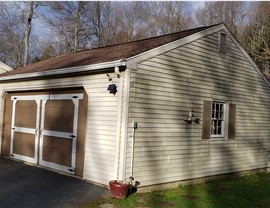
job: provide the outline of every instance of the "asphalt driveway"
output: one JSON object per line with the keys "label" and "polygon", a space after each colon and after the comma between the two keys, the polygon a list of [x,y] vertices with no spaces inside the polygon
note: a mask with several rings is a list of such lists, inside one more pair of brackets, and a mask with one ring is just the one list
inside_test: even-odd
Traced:
{"label": "asphalt driveway", "polygon": [[44,169],[28,165],[8,159],[0,157],[0,208],[14,208],[18,207],[23,208],[69,208],[77,207],[93,199],[109,193],[108,189],[90,184],[76,178],[63,175]]}

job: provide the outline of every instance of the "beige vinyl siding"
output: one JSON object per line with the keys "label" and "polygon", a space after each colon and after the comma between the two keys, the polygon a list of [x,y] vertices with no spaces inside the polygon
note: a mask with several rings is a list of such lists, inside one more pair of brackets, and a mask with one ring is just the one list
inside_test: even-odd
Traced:
{"label": "beige vinyl siding", "polygon": [[[268,125],[270,121],[270,89],[257,72],[231,39],[227,35],[227,53],[219,53],[218,46],[219,33],[215,33],[163,54],[138,64],[138,71],[132,71],[131,76],[129,106],[128,138],[130,138],[132,130],[131,125],[132,120],[139,123],[135,133],[134,178],[144,186],[165,183],[189,179],[266,167],[270,159],[270,133]],[[194,109],[194,117],[202,120],[203,100],[223,100],[236,104],[236,136],[234,140],[202,140],[202,124],[188,124],[183,120],[187,117],[189,109]],[[128,139],[126,159],[126,178],[130,177],[131,147],[131,141]]]}
{"label": "beige vinyl siding", "polygon": [[118,98],[119,92],[114,95],[110,94],[107,90],[108,85],[113,82],[115,84],[119,87],[119,83],[118,79],[114,73],[110,73],[113,81],[109,82],[105,74],[93,75],[78,77],[32,81],[27,81],[12,83],[0,83],[0,89],[3,96],[4,90],[9,91],[25,91],[43,89],[43,90],[57,88],[69,88],[83,86],[88,95],[88,117],[87,122],[85,151],[84,170],[83,178],[87,180],[106,185],[110,179],[114,178],[116,142],[118,111]]}

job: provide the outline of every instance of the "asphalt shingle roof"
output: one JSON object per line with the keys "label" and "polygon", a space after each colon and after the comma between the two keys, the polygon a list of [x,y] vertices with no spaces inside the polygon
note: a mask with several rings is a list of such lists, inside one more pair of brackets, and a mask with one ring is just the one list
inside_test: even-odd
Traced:
{"label": "asphalt shingle roof", "polygon": [[51,70],[82,66],[114,61],[129,58],[142,53],[166,44],[183,38],[202,31],[214,26],[208,26],[206,27],[201,27],[184,31],[161,36],[126,43],[104,47],[76,52],[73,52],[55,57],[42,61],[25,66],[12,71],[1,74],[0,77],[5,76],[20,74],[39,72],[47,71]]}

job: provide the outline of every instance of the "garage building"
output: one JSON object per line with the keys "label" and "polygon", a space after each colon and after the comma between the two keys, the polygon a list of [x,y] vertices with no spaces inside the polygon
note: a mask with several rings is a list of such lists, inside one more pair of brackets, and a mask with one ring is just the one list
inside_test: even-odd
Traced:
{"label": "garage building", "polygon": [[1,113],[1,155],[80,176],[86,180],[105,185],[112,179],[127,179],[131,176],[141,183],[141,187],[164,184],[176,184],[181,181],[243,171],[268,168],[270,164],[270,132],[268,126],[270,119],[270,84],[244,49],[224,24],[220,24],[127,43],[66,54],[20,68],[0,75]]}

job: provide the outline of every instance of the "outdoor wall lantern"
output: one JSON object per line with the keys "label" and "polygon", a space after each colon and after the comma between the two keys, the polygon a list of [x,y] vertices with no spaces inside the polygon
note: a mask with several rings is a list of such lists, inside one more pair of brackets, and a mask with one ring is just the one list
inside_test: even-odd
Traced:
{"label": "outdoor wall lantern", "polygon": [[183,120],[185,121],[189,124],[192,124],[193,121],[195,123],[198,124],[200,123],[200,119],[198,118],[193,118],[193,114],[194,110],[192,109],[190,109],[189,112],[188,117],[185,119]]}
{"label": "outdoor wall lantern", "polygon": [[106,76],[109,82],[110,81],[112,80],[112,79],[110,75],[108,73]]}
{"label": "outdoor wall lantern", "polygon": [[114,94],[115,95],[117,91],[117,87],[116,84],[109,84],[109,85],[107,89],[108,90],[110,94]]}

